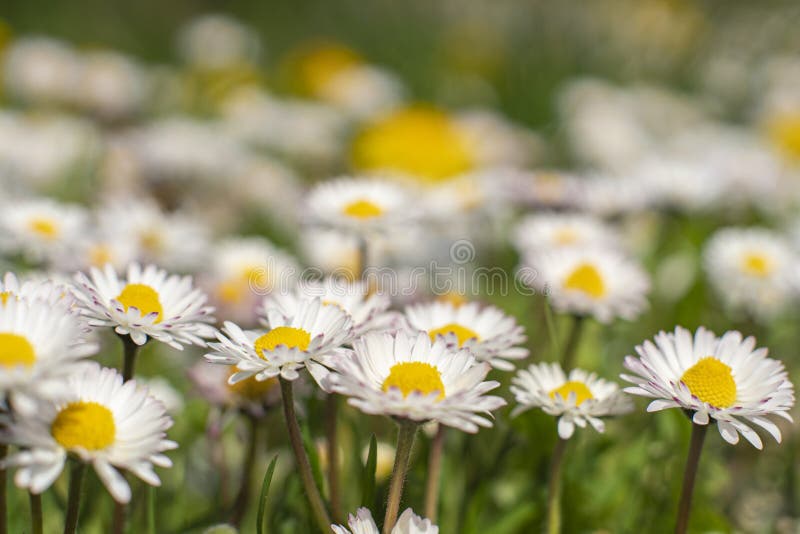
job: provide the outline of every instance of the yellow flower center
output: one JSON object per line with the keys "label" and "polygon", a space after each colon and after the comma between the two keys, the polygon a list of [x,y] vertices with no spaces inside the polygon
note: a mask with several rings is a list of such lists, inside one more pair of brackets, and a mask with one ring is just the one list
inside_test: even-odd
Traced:
{"label": "yellow flower center", "polygon": [[0,292],[0,304],[4,305],[8,302],[9,298],[13,296],[13,294],[9,291],[2,291],[4,292]]}
{"label": "yellow flower center", "polygon": [[130,307],[134,307],[139,310],[142,316],[155,312],[157,316],[154,323],[161,322],[163,315],[163,309],[159,299],[159,295],[152,287],[142,284],[127,284],[120,294],[116,298],[124,307],[126,312]]}
{"label": "yellow flower center", "polygon": [[275,328],[255,340],[254,347],[256,352],[261,358],[266,360],[265,351],[272,351],[279,345],[283,345],[289,348],[297,348],[303,351],[307,349],[310,343],[311,339],[310,333],[302,329],[298,328],[283,326]]}
{"label": "yellow flower center", "polygon": [[778,116],[772,119],[767,126],[768,134],[774,145],[778,147],[789,159],[800,160],[800,112],[796,112]]}
{"label": "yellow flower center", "polygon": [[774,263],[771,258],[762,253],[756,252],[751,252],[744,255],[741,261],[741,269],[746,274],[757,277],[765,277],[770,275],[773,271],[774,267]]}
{"label": "yellow flower center", "polygon": [[160,232],[156,229],[148,229],[140,232],[139,239],[140,243],[143,249],[151,253],[157,253],[161,251],[163,247],[163,238]]}
{"label": "yellow flower center", "polygon": [[326,87],[335,77],[349,69],[359,66],[363,62],[360,56],[352,50],[342,45],[329,43],[312,48],[301,55],[296,66],[296,73],[298,88],[302,93],[312,96],[321,96],[325,91]]}
{"label": "yellow flower center", "polygon": [[457,336],[459,347],[463,345],[468,340],[472,339],[479,340],[480,336],[474,331],[468,328],[455,323],[450,323],[438,328],[430,331],[429,334],[432,341],[435,341],[438,335],[446,336],[446,335],[451,333]]}
{"label": "yellow flower center", "polygon": [[[251,377],[231,385],[226,382],[231,391],[240,397],[250,400],[258,400],[264,397],[270,391],[275,388],[278,384],[277,378],[272,378],[262,381],[257,381],[255,377]],[[230,374],[234,374],[237,370],[233,368]]]}
{"label": "yellow flower center", "polygon": [[438,297],[437,300],[441,302],[446,302],[456,307],[460,307],[468,302],[467,296],[454,291],[452,291]]}
{"label": "yellow flower center", "polygon": [[90,264],[97,267],[101,267],[113,261],[113,254],[109,246],[102,244],[98,244],[91,247],[88,253]]}
{"label": "yellow flower center", "polygon": [[717,408],[728,408],[736,402],[737,392],[736,383],[732,375],[731,368],[716,358],[710,356],[701,359],[684,373],[681,380],[695,397]]}
{"label": "yellow flower center", "polygon": [[580,406],[585,401],[594,398],[589,388],[583,382],[575,381],[568,381],[559,387],[554,389],[549,392],[549,397],[554,400],[558,395],[566,402],[569,398],[570,394],[574,392],[576,406]]}
{"label": "yellow flower center", "polygon": [[429,182],[439,182],[467,171],[474,167],[474,159],[470,144],[458,127],[445,113],[434,108],[419,106],[400,110],[369,126],[356,137],[352,149],[352,163],[357,169],[371,171],[379,170],[401,172]]}
{"label": "yellow flower center", "polygon": [[580,291],[593,298],[600,298],[604,296],[606,292],[605,284],[603,279],[597,268],[587,262],[576,267],[566,279],[563,284],[564,289]]}
{"label": "yellow flower center", "polygon": [[554,241],[559,245],[568,245],[576,243],[579,239],[579,234],[571,228],[564,227],[557,230],[554,235]]}
{"label": "yellow flower center", "polygon": [[113,444],[115,439],[116,431],[114,419],[110,410],[101,404],[94,402],[77,401],[69,404],[58,413],[51,426],[51,433],[53,438],[66,449],[81,448],[91,451],[103,449]]}
{"label": "yellow flower center", "polygon": [[12,367],[21,366],[30,367],[35,363],[36,359],[34,348],[26,338],[17,334],[6,332],[0,332],[0,366],[5,367]]}
{"label": "yellow flower center", "polygon": [[58,237],[59,229],[56,223],[50,219],[44,218],[34,218],[29,221],[29,229],[44,239],[51,240]]}
{"label": "yellow flower center", "polygon": [[436,400],[442,400],[445,396],[445,388],[439,370],[434,366],[427,363],[419,362],[406,362],[396,364],[391,367],[389,376],[384,381],[382,385],[382,391],[387,392],[392,388],[396,388],[400,390],[405,398],[413,392],[419,392],[426,396],[438,390],[439,394]]}
{"label": "yellow flower center", "polygon": [[383,208],[368,200],[360,199],[346,205],[342,210],[342,213],[347,216],[359,219],[368,219],[381,216],[383,213]]}

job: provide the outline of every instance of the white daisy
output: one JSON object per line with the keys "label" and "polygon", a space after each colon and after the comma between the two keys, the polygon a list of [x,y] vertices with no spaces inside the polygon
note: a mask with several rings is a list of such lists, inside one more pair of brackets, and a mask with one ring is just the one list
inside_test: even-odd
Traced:
{"label": "white daisy", "polygon": [[209,323],[213,322],[212,308],[205,305],[207,298],[199,289],[193,288],[191,276],[170,275],[165,271],[151,265],[143,267],[135,263],[129,266],[126,279],[121,280],[110,265],[106,265],[103,271],[96,268],[90,270],[91,280],[83,273],[77,273],[74,293],[79,313],[88,319],[88,324],[93,327],[113,327],[116,333],[122,336],[127,335],[138,345],[146,343],[149,337],[181,350],[183,345],[205,346],[204,338],[212,338],[215,330]]}
{"label": "white daisy", "polygon": [[378,294],[370,294],[369,284],[361,281],[351,282],[340,278],[328,277],[323,280],[301,280],[293,292],[275,293],[265,298],[263,304],[263,310],[275,309],[285,317],[294,317],[304,301],[319,297],[323,304],[338,306],[352,318],[353,336],[360,336],[368,332],[386,330],[397,324],[398,314],[387,311],[391,303],[389,296]]}
{"label": "white daisy", "polygon": [[[399,517],[396,523],[390,532],[392,534],[439,534],[439,527],[433,524],[429,519],[425,519],[413,513],[412,509],[408,507]],[[341,525],[330,525],[334,534],[381,534],[373,518],[369,509],[363,507],[358,509],[355,515],[349,513],[348,520],[348,525],[349,529]]]}
{"label": "white daisy", "polygon": [[208,231],[202,221],[183,213],[164,213],[152,199],[136,199],[126,198],[111,200],[98,211],[98,225],[104,235],[111,241],[130,241],[136,246],[136,260],[142,263],[152,263],[166,269],[185,271],[194,270],[205,262],[208,251]]}
{"label": "white daisy", "polygon": [[770,230],[758,228],[727,228],[717,231],[709,240],[704,249],[704,266],[710,283],[724,304],[734,310],[747,312],[756,317],[768,317],[783,309],[794,292],[792,288],[793,270],[798,259],[787,240]]}
{"label": "white daisy", "polygon": [[328,365],[328,354],[350,340],[352,336],[352,322],[350,316],[337,306],[325,306],[319,298],[303,301],[292,317],[286,317],[275,309],[266,310],[269,328],[268,332],[244,331],[233,322],[225,322],[223,330],[216,335],[219,342],[208,343],[213,352],[206,354],[206,359],[212,363],[235,365],[239,371],[230,376],[229,383],[233,384],[254,376],[259,382],[279,375],[286,380],[296,380],[299,376],[297,371],[306,365],[315,377],[315,366]]}
{"label": "white daisy", "polygon": [[480,361],[486,362],[498,369],[508,371],[514,368],[512,364],[505,360],[519,360],[525,358],[529,351],[521,346],[526,340],[523,327],[517,324],[515,319],[494,306],[482,306],[475,302],[459,304],[444,300],[408,306],[405,311],[406,320],[412,329],[428,333],[432,341],[442,336],[449,347],[467,349]]}
{"label": "white daisy", "polygon": [[417,214],[410,191],[399,184],[381,180],[361,178],[342,178],[320,184],[310,191],[307,201],[308,221],[312,224],[340,230],[362,236],[366,234],[397,228],[414,220]]}
{"label": "white daisy", "polygon": [[511,390],[519,404],[511,414],[515,415],[532,408],[541,408],[545,413],[558,417],[558,434],[563,439],[570,439],[576,426],[583,428],[589,423],[598,432],[604,432],[605,425],[601,418],[630,412],[633,406],[629,399],[616,384],[597,377],[597,375],[580,369],[573,369],[567,376],[558,363],[539,363],[519,371],[512,381]]}
{"label": "white daisy", "polygon": [[15,410],[28,413],[32,409],[37,398],[54,398],[63,393],[65,377],[73,373],[84,363],[83,359],[97,352],[99,347],[86,339],[84,326],[76,315],[68,313],[64,306],[53,306],[45,300],[28,300],[10,297],[3,299],[0,308],[0,397],[8,396]]}
{"label": "white daisy", "polygon": [[152,486],[160,486],[160,480],[152,467],[171,467],[172,463],[163,453],[177,447],[176,443],[165,439],[165,431],[173,424],[161,402],[154,399],[145,387],[139,385],[133,380],[123,383],[122,376],[115,371],[95,364],[72,376],[67,381],[69,396],[57,402],[42,402],[35,413],[29,416],[8,421],[9,427],[2,435],[3,441],[15,444],[25,449],[7,458],[4,465],[17,467],[15,478],[16,485],[38,495],[50,487],[62,471],[68,455],[92,465],[98,476],[116,501],[122,503],[130,502],[131,489],[119,470],[128,471]]}
{"label": "white daisy", "polygon": [[512,168],[508,169],[495,171],[499,192],[509,204],[530,208],[562,208],[575,209],[579,197],[582,181],[579,177],[556,170],[545,170],[531,171]]}
{"label": "white daisy", "polygon": [[265,239],[257,237],[235,237],[223,240],[215,244],[209,267],[199,278],[199,284],[207,290],[213,303],[221,315],[235,322],[247,325],[256,325],[256,311],[264,296],[276,292],[285,292],[294,287],[300,272],[300,266],[294,258]]}
{"label": "white daisy", "polygon": [[66,310],[70,309],[73,300],[68,286],[50,279],[27,275],[21,281],[13,272],[6,272],[0,282],[0,306],[5,305],[9,300],[42,301],[52,305],[60,305]]}
{"label": "white daisy", "polygon": [[41,199],[25,200],[5,203],[0,211],[0,231],[3,235],[0,242],[13,251],[19,252],[35,262],[50,259],[68,250],[86,232],[87,215],[84,209],[73,205],[61,204],[49,199]]}
{"label": "white daisy", "polygon": [[593,246],[606,248],[617,249],[621,246],[621,238],[613,228],[600,220],[588,215],[573,213],[542,213],[527,216],[518,223],[513,232],[512,241],[517,250],[524,254],[549,250],[556,248],[576,246],[584,248]]}
{"label": "white daisy", "polygon": [[500,385],[495,381],[483,381],[490,369],[489,363],[479,362],[467,349],[454,351],[443,338],[432,343],[429,335],[424,332],[413,334],[400,331],[394,334],[384,333],[370,333],[354,342],[354,350],[343,351],[335,361],[335,371],[328,376],[328,386],[334,391],[349,397],[350,404],[369,414],[380,414],[420,421],[432,420],[472,433],[477,432],[479,426],[492,427],[492,422],[484,416],[507,403],[501,397],[483,395]]}
{"label": "white daisy", "polygon": [[262,417],[268,408],[280,404],[282,399],[278,379],[272,378],[258,382],[254,376],[234,384],[229,384],[228,379],[238,370],[233,366],[216,365],[205,361],[200,361],[189,369],[187,374],[197,393],[212,405],[241,410],[255,417]]}
{"label": "white daisy", "polygon": [[694,335],[684,328],[677,327],[673,333],[660,332],[653,340],[636,347],[639,358],[627,355],[623,364],[633,375],[620,375],[623,379],[636,385],[625,389],[628,393],[654,398],[646,410],[650,412],[671,408],[679,408],[693,412],[692,422],[703,426],[714,419],[722,437],[731,444],[738,443],[739,433],[757,448],[762,449],[761,439],[749,424],[760,426],[780,442],[781,434],[779,428],[766,417],[775,415],[791,421],[790,411],[794,404],[794,390],[782,363],[767,357],[767,348],[756,348],[756,340],[752,337],[743,338],[739,331],[728,331],[720,339],[712,332],[700,327]]}
{"label": "white daisy", "polygon": [[558,311],[579,315],[589,315],[601,322],[608,322],[618,317],[629,320],[638,316],[647,306],[646,296],[650,287],[649,277],[639,265],[618,252],[592,248],[585,249],[565,248],[526,257],[525,264],[537,274],[531,283],[548,296]]}
{"label": "white daisy", "polygon": [[[325,274],[336,274],[353,280],[359,278],[362,269],[360,263],[360,247],[358,237],[335,230],[327,230],[316,228],[308,228],[301,233],[299,246],[305,263]],[[384,264],[376,259],[375,247],[369,247],[367,251],[369,255],[367,259],[367,265]]]}

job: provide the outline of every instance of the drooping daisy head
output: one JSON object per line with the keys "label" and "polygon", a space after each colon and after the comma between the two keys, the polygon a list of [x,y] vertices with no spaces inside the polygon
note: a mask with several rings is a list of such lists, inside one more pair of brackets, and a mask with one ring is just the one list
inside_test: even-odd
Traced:
{"label": "drooping daisy head", "polygon": [[146,388],[131,380],[125,383],[117,371],[92,364],[65,380],[69,394],[58,402],[46,401],[39,403],[36,411],[28,416],[7,421],[9,427],[1,434],[3,442],[19,445],[23,450],[9,457],[4,464],[16,467],[15,484],[36,494],[41,493],[53,484],[62,471],[68,455],[91,465],[116,502],[125,503],[130,501],[131,489],[120,471],[129,472],[151,485],[160,486],[160,480],[153,467],[171,467],[172,463],[163,453],[177,447],[176,443],[166,439],[166,431],[173,423],[166,413],[163,404],[152,397]]}
{"label": "drooping daisy head", "polygon": [[618,249],[621,244],[621,238],[616,231],[604,222],[589,215],[562,213],[543,213],[527,216],[518,223],[513,232],[512,241],[517,250],[522,254],[536,253],[553,249],[568,247],[579,247],[583,248],[596,247]]}
{"label": "drooping daisy head", "polygon": [[268,409],[281,403],[281,394],[278,379],[272,378],[258,382],[254,376],[230,385],[228,379],[238,371],[234,366],[214,365],[204,360],[192,366],[187,373],[197,393],[208,402],[213,405],[242,411],[254,417],[262,417]]}
{"label": "drooping daisy head", "polygon": [[375,179],[359,178],[341,178],[317,185],[310,192],[307,200],[308,222],[314,225],[335,229],[362,236],[367,234],[395,229],[415,219],[418,215],[409,190],[400,184]]}
{"label": "drooping daisy head", "polygon": [[136,345],[143,345],[150,337],[180,350],[185,345],[205,346],[204,339],[214,337],[214,328],[207,323],[213,323],[212,308],[205,305],[207,298],[200,290],[193,287],[191,277],[171,275],[153,265],[142,268],[138,263],[129,265],[125,279],[120,279],[114,269],[108,264],[102,271],[91,267],[89,278],[83,273],[77,273],[74,293],[78,310],[92,327],[111,327],[121,336],[129,335]]}
{"label": "drooping daisy head", "polygon": [[293,317],[306,300],[320,298],[323,306],[337,306],[352,318],[353,336],[359,336],[371,331],[382,331],[397,326],[399,318],[397,314],[387,311],[391,303],[390,298],[384,294],[371,293],[369,283],[364,281],[350,282],[342,278],[328,277],[322,280],[301,280],[293,291],[275,293],[264,298],[263,310],[266,315],[273,308],[285,317]]}
{"label": "drooping daisy head", "polygon": [[647,306],[646,296],[650,288],[649,277],[639,265],[621,253],[592,247],[587,249],[565,248],[527,257],[523,262],[537,274],[532,283],[548,297],[559,312],[591,316],[601,322],[609,322],[617,317],[630,320],[638,316]]}
{"label": "drooping daisy head", "polygon": [[62,204],[45,198],[5,203],[0,213],[0,231],[3,235],[0,239],[0,245],[13,252],[20,253],[35,262],[50,260],[66,251],[79,239],[86,229],[87,215],[84,209],[77,206]]}
{"label": "drooping daisy head", "polygon": [[715,233],[706,244],[704,252],[704,265],[709,280],[716,293],[725,305],[734,311],[745,312],[756,318],[768,318],[784,308],[793,293],[792,270],[798,258],[786,239],[769,230],[758,228],[725,228]]}
{"label": "drooping daisy head", "polygon": [[237,371],[229,378],[229,383],[234,384],[254,376],[259,382],[279,376],[287,380],[295,380],[299,377],[298,370],[307,366],[314,377],[327,374],[322,366],[328,365],[330,353],[352,339],[352,320],[348,314],[336,305],[324,305],[320,298],[306,299],[299,305],[293,315],[285,316],[275,308],[266,310],[268,331],[245,331],[232,322],[226,322],[221,332],[217,333],[218,342],[208,343],[213,352],[206,354],[206,359],[213,363],[237,366]]}
{"label": "drooping daisy head", "polygon": [[648,340],[636,348],[639,357],[627,356],[623,366],[633,374],[621,374],[623,379],[635,385],[624,390],[632,394],[653,398],[647,409],[651,412],[671,408],[679,408],[693,413],[692,420],[695,424],[704,425],[714,420],[722,437],[731,444],[738,443],[739,433],[757,448],[762,449],[761,439],[750,425],[755,425],[764,429],[780,443],[781,437],[780,429],[766,416],[775,415],[791,421],[790,411],[794,404],[794,390],[782,363],[767,357],[767,348],[756,348],[756,340],[752,337],[743,338],[739,331],[728,331],[721,338],[702,327],[693,334],[684,328],[676,327],[674,333],[660,332],[652,341]]}
{"label": "drooping daisy head", "polygon": [[84,358],[96,353],[98,345],[86,339],[85,327],[77,316],[70,313],[65,306],[55,306],[45,300],[25,299],[12,295],[0,299],[0,397],[8,396],[14,411],[28,413],[34,409],[36,398],[54,399],[63,394],[66,377],[75,372],[85,363]]}
{"label": "drooping daisy head", "polygon": [[335,371],[328,376],[327,381],[331,390],[349,397],[350,404],[369,414],[379,414],[422,422],[432,420],[473,434],[480,426],[489,427],[493,424],[484,415],[506,404],[502,398],[484,394],[500,385],[494,381],[483,381],[490,369],[489,363],[480,362],[466,349],[454,351],[442,337],[433,342],[426,331],[416,334],[400,331],[394,334],[384,333],[368,334],[354,342],[353,350],[343,351],[334,362]]}
{"label": "drooping daisy head", "polygon": [[558,417],[558,434],[563,439],[570,439],[576,426],[583,428],[589,423],[597,432],[604,432],[605,426],[601,418],[623,414],[632,411],[632,403],[616,384],[600,378],[595,374],[579,369],[574,369],[567,375],[558,363],[539,363],[519,371],[512,381],[511,391],[515,395],[518,405],[513,411],[515,415],[532,408],[541,408],[545,413]]}
{"label": "drooping daisy head", "polygon": [[[408,507],[400,516],[390,532],[392,534],[439,534],[439,527],[433,524],[429,519],[425,519],[413,513],[412,509]],[[365,508],[359,508],[355,515],[349,514],[347,527],[340,525],[330,525],[334,534],[379,534],[380,532],[375,522],[369,509]]]}
{"label": "drooping daisy head", "polygon": [[521,345],[526,341],[523,327],[517,324],[515,319],[494,306],[483,306],[475,302],[458,304],[449,300],[438,300],[432,302],[413,305],[406,308],[405,316],[409,326],[414,330],[426,332],[434,342],[440,337],[454,350],[461,348],[469,350],[477,360],[486,362],[498,369],[508,371],[514,368],[510,360],[524,359],[528,354],[528,350]]}

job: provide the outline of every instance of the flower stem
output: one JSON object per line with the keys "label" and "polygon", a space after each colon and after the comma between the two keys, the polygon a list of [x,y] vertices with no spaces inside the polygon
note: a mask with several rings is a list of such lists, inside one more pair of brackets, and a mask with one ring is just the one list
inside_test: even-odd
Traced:
{"label": "flower stem", "polygon": [[70,476],[67,511],[64,530],[64,534],[76,534],[79,515],[79,509],[83,482],[86,466],[84,463],[78,460],[74,460],[71,470]]}
{"label": "flower stem", "polygon": [[312,513],[319,529],[323,532],[329,532],[331,522],[313,475],[308,457],[304,447],[295,411],[292,387],[292,382],[280,377],[283,410],[295,459]]}
{"label": "flower stem", "polygon": [[431,444],[428,462],[428,469],[425,493],[425,517],[435,524],[438,508],[438,501],[440,488],[440,484],[442,457],[445,438],[445,426],[440,424]]}
{"label": "flower stem", "polygon": [[398,440],[395,454],[395,458],[392,476],[389,489],[386,513],[383,526],[383,534],[389,534],[396,523],[405,480],[409,465],[410,456],[418,424],[417,422],[407,419],[402,419],[399,424]]}
{"label": "flower stem", "polygon": [[583,316],[575,315],[573,318],[572,325],[564,349],[561,362],[564,371],[568,373],[574,365],[577,349],[582,332],[585,319]]}
{"label": "flower stem", "polygon": [[568,441],[561,438],[559,438],[554,449],[551,461],[548,489],[547,514],[547,530],[548,534],[559,534],[561,531],[561,509],[560,500],[563,459]]}
{"label": "flower stem", "polygon": [[32,493],[29,493],[30,501],[31,523],[31,534],[43,534],[42,499],[41,494],[36,494]]}
{"label": "flower stem", "polygon": [[[7,470],[3,468],[0,468],[0,534],[7,534]],[[4,443],[0,443],[0,460],[2,460],[6,457],[8,450],[8,445]]]}
{"label": "flower stem", "polygon": [[342,522],[342,517],[339,472],[338,439],[337,424],[339,396],[332,393],[327,396],[325,403],[325,423],[327,458],[328,458],[327,472],[330,498],[331,512],[334,520],[338,522]]}
{"label": "flower stem", "polygon": [[258,441],[258,426],[256,417],[248,416],[248,444],[242,467],[240,486],[234,501],[232,509],[230,522],[235,527],[239,529],[245,514],[250,497],[251,479],[251,475],[254,471],[255,462],[257,453]]}
{"label": "flower stem", "polygon": [[366,237],[361,237],[358,242],[358,279],[364,281],[366,273],[368,266],[368,241]]}
{"label": "flower stem", "polygon": [[141,346],[135,344],[129,335],[120,336],[123,346],[123,380],[126,382],[131,379],[134,375],[135,361]]}
{"label": "flower stem", "polygon": [[695,481],[705,436],[707,431],[708,425],[704,425],[692,424],[692,431],[687,460],[684,473],[683,483],[675,531],[676,534],[685,534],[687,530]]}

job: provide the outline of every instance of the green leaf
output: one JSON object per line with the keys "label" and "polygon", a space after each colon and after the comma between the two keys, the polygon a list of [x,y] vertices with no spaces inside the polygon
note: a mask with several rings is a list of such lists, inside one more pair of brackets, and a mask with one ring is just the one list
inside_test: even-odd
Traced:
{"label": "green leaf", "polygon": [[257,534],[264,534],[265,511],[266,505],[266,499],[271,482],[278,457],[277,454],[271,461],[267,469],[263,480],[259,499],[257,515]]}
{"label": "green leaf", "polygon": [[377,442],[375,434],[372,434],[369,445],[368,455],[364,467],[361,484],[362,494],[361,505],[370,508],[374,501],[375,488],[376,484],[377,450]]}
{"label": "green leaf", "polygon": [[307,423],[303,423],[301,430],[304,446],[306,450],[312,470],[313,475],[318,488],[322,489],[324,486],[322,470],[320,465],[319,456],[314,441],[311,436],[310,430]]}

